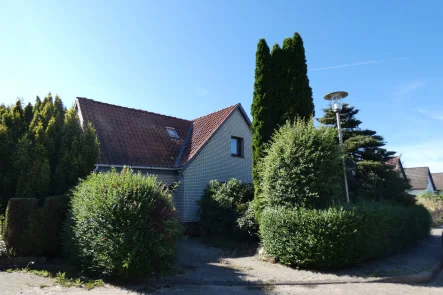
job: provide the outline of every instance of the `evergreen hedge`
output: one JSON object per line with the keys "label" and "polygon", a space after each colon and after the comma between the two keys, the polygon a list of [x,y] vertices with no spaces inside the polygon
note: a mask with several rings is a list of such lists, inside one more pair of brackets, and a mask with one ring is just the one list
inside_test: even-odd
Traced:
{"label": "evergreen hedge", "polygon": [[357,265],[365,261],[389,255],[404,249],[428,236],[431,228],[431,218],[427,210],[421,205],[406,206],[377,202],[364,202],[349,208],[339,207],[333,207],[325,210],[305,209],[267,208],[263,213],[260,226],[261,243],[267,253],[277,257],[282,264],[313,269],[334,269]]}
{"label": "evergreen hedge", "polygon": [[56,256],[60,255],[62,251],[61,238],[65,216],[68,208],[70,197],[63,195],[58,196],[53,196],[45,198],[45,201],[43,209],[44,210],[45,230],[45,237],[46,241],[45,246],[45,254],[48,256]]}
{"label": "evergreen hedge", "polygon": [[171,201],[171,193],[158,182],[154,176],[144,176],[140,173],[136,174],[129,169],[123,169],[120,173],[113,171],[104,173],[92,174],[73,189],[70,211],[68,211],[64,243],[64,249],[69,258],[85,272],[112,277],[127,278],[134,278],[155,273],[161,275],[168,271],[172,266],[175,250],[175,242],[181,233],[181,228]]}
{"label": "evergreen hedge", "polygon": [[22,255],[26,253],[27,249],[23,242],[22,237],[28,225],[28,218],[33,210],[37,207],[38,200],[33,198],[14,198],[9,200],[6,212],[5,219],[5,231],[3,235],[4,237],[5,243],[9,253],[15,256]]}
{"label": "evergreen hedge", "polygon": [[28,198],[13,198],[9,200],[6,213],[4,235],[6,246],[10,254],[14,256],[56,256],[61,254],[61,238],[62,226],[69,201],[69,196],[54,196],[45,198],[45,202],[43,207],[37,207],[38,203],[38,199]]}

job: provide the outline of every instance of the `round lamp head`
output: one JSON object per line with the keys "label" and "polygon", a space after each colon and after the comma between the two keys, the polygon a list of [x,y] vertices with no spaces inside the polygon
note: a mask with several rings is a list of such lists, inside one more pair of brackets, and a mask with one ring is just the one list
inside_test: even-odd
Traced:
{"label": "round lamp head", "polygon": [[330,101],[331,109],[336,113],[341,111],[344,104],[338,101],[348,96],[348,93],[344,91],[336,91],[338,92],[333,92],[326,95],[325,95],[324,99]]}

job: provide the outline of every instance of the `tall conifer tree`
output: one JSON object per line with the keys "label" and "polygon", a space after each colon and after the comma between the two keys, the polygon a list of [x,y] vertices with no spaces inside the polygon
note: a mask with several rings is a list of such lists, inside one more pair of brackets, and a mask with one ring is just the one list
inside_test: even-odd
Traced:
{"label": "tall conifer tree", "polygon": [[305,120],[311,118],[314,114],[314,107],[312,95],[312,90],[309,84],[309,80],[307,74],[307,65],[303,41],[299,33],[294,33],[293,38],[287,38],[284,40],[282,49],[284,53],[285,64],[283,65],[286,78],[285,80],[286,94],[282,99],[283,114],[281,115],[287,120],[293,120],[297,117]]}
{"label": "tall conifer tree", "polygon": [[261,38],[257,46],[256,59],[255,79],[253,97],[253,102],[251,108],[253,119],[251,128],[253,137],[252,149],[253,167],[253,179],[257,189],[257,174],[258,164],[263,155],[264,144],[270,139],[273,130],[272,111],[272,99],[270,90],[271,84],[271,61],[270,50],[265,40]]}

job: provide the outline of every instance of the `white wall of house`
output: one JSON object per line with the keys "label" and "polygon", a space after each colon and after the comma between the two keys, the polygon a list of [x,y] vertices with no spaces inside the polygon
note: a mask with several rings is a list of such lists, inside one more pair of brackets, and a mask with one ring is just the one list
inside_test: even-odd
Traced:
{"label": "white wall of house", "polygon": [[[199,220],[197,213],[198,207],[197,202],[201,197],[205,188],[210,180],[215,179],[224,182],[232,178],[236,178],[247,183],[252,183],[252,135],[248,125],[239,110],[236,110],[224,123],[197,155],[182,172],[180,176],[182,181],[180,189],[183,194],[183,199],[179,201],[178,207],[181,212],[180,217],[183,222],[193,222]],[[231,156],[231,136],[243,138],[244,150],[243,157],[235,157]]]}
{"label": "white wall of house", "polygon": [[419,195],[426,192],[426,190],[410,190],[409,192],[410,194],[418,196]]}

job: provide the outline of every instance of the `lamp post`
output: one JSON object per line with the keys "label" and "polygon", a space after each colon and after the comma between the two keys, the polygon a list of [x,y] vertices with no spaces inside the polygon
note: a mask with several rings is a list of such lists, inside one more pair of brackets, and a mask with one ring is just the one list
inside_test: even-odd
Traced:
{"label": "lamp post", "polygon": [[345,153],[343,143],[342,129],[341,128],[340,113],[344,104],[339,101],[342,99],[348,96],[348,93],[344,91],[336,91],[338,92],[333,92],[326,95],[325,95],[324,99],[330,101],[331,107],[331,109],[335,112],[337,120],[338,134],[339,141],[342,157],[343,169],[344,173],[344,177],[346,196],[346,200],[348,204],[350,203],[349,194],[348,184],[347,179],[345,159]]}

